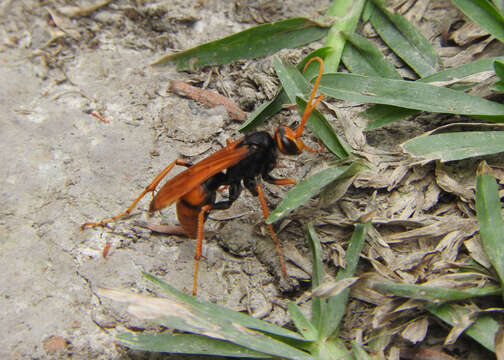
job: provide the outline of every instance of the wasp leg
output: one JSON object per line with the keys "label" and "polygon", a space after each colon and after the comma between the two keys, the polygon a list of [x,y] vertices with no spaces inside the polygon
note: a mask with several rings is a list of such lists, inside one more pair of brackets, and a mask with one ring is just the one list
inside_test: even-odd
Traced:
{"label": "wasp leg", "polygon": [[[275,245],[276,249],[279,259],[281,267],[282,276],[287,279],[287,274],[286,267],[282,251],[278,239],[274,230],[271,224],[267,224],[272,238]],[[255,189],[256,194],[259,198],[263,213],[265,221],[269,215],[269,211],[267,205],[262,189],[262,187],[258,184],[256,184]],[[283,180],[289,180],[288,178]]]}
{"label": "wasp leg", "polygon": [[195,264],[193,282],[193,288],[192,295],[196,297],[197,291],[197,282],[199,266],[199,263],[202,256],[202,249],[204,233],[204,229],[205,215],[212,209],[212,205],[204,205],[201,209],[198,215],[198,219],[197,240],[194,261],[195,259]]}
{"label": "wasp leg", "polygon": [[159,183],[168,173],[175,165],[189,167],[193,165],[186,161],[181,159],[177,159],[168,165],[162,172],[158,174],[155,178],[143,191],[130,206],[126,211],[122,212],[116,216],[105,219],[98,222],[88,222],[82,225],[81,224],[81,229],[85,229],[87,227],[98,226],[102,226],[110,222],[129,215],[134,208],[141,199],[149,192],[153,192],[156,188]]}
{"label": "wasp leg", "polygon": [[137,226],[150,230],[155,233],[171,235],[185,236],[187,237],[186,233],[180,225],[172,225],[154,224],[149,222],[143,221],[135,221],[133,225]]}
{"label": "wasp leg", "polygon": [[269,183],[282,186],[283,185],[296,185],[296,180],[289,178],[281,179],[275,178],[269,174],[267,173],[262,176],[265,181]]}

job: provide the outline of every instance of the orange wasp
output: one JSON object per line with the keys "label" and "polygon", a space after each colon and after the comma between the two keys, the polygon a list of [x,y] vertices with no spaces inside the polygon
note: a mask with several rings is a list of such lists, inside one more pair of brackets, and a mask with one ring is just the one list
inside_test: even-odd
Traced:
{"label": "orange wasp", "polygon": [[[210,211],[228,209],[238,198],[242,189],[242,185],[259,198],[265,220],[268,216],[268,210],[261,185],[256,182],[259,175],[268,183],[279,185],[296,184],[294,179],[278,179],[268,174],[276,167],[276,150],[288,155],[299,155],[305,149],[311,152],[317,152],[305,145],[301,139],[305,124],[313,110],[324,96],[314,97],[323,72],[323,60],[315,56],[305,65],[305,69],[313,61],[320,61],[320,70],[300,124],[295,131],[285,125],[277,128],[273,137],[265,131],[251,133],[236,141],[228,141],[226,147],[193,165],[181,159],[172,162],[148,185],[127,210],[113,217],[97,222],[89,222],[82,225],[82,229],[92,226],[102,226],[107,223],[129,215],[146,193],[153,192],[161,181],[175,165],[188,167],[184,171],[167,181],[155,195],[150,204],[149,211],[153,212],[164,208],[176,201],[177,216],[183,231],[186,235],[197,240],[195,254],[195,264],[193,284],[193,295],[196,295],[199,263],[202,256],[202,245],[204,234],[204,223]],[[267,224],[280,259],[282,275],[286,277],[286,268],[279,242],[271,224]],[[224,186],[229,187],[229,199],[217,202],[217,191]]]}

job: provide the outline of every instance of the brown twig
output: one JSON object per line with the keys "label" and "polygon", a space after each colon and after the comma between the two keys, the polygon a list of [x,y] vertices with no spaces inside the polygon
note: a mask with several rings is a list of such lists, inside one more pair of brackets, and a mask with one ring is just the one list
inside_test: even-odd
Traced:
{"label": "brown twig", "polygon": [[246,120],[246,113],[242,110],[232,101],[228,98],[224,96],[211,91],[192,86],[186,83],[178,81],[171,81],[169,90],[179,95],[188,97],[194,100],[209,106],[214,107],[221,105],[225,107],[230,117],[237,120],[244,121]]}
{"label": "brown twig", "polygon": [[93,111],[89,114],[96,118],[105,123],[109,123],[110,121],[104,118],[102,115],[95,111]]}

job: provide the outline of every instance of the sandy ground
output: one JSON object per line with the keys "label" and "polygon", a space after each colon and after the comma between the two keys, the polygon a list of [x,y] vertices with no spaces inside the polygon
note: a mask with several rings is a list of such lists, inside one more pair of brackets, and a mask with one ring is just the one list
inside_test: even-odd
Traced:
{"label": "sandy ground", "polygon": [[[114,346],[114,334],[127,326],[144,326],[124,317],[124,308],[113,311],[110,301],[105,306],[95,292],[97,286],[118,287],[157,292],[141,278],[141,270],[156,274],[178,288],[191,291],[194,243],[178,237],[152,235],[150,231],[134,226],[134,221],[143,219],[158,223],[175,223],[174,209],[170,209],[150,220],[145,211],[149,199],[141,203],[133,219],[102,229],[79,230],[82,223],[102,219],[123,210],[163,167],[182,154],[198,159],[219,148],[233,132],[222,132],[223,127],[235,128],[223,108],[209,109],[167,91],[169,79],[186,80],[173,66],[157,70],[148,65],[167,52],[156,42],[184,48],[243,29],[250,24],[235,22],[235,5],[209,1],[204,4],[169,1],[137,4],[133,1],[118,1],[88,17],[73,19],[57,17],[59,28],[51,26],[48,14],[77,3],[72,2],[6,1],[0,5],[3,41],[0,56],[0,92],[1,204],[0,226],[1,298],[0,358],[11,359],[70,357],[80,359],[129,357],[134,355]],[[275,278],[255,256],[235,257],[214,241],[207,241],[204,254],[207,258],[200,270],[200,296],[238,309],[264,312],[281,322],[286,318],[284,308],[272,309],[269,298],[278,294]],[[252,225],[260,221],[257,204],[246,194],[246,200],[230,215],[245,214],[244,227],[252,234]],[[245,249],[235,250],[240,255],[253,255],[246,240]],[[112,246],[107,258],[102,258],[102,250],[108,241]],[[167,35],[155,31],[156,25],[173,31]],[[164,15],[164,23],[155,24],[156,12]],[[92,116],[91,112],[99,113],[109,122],[105,123]],[[272,253],[271,245],[265,241],[263,253]],[[300,278],[308,279],[309,275],[301,272]],[[261,290],[251,286],[260,282]]]}

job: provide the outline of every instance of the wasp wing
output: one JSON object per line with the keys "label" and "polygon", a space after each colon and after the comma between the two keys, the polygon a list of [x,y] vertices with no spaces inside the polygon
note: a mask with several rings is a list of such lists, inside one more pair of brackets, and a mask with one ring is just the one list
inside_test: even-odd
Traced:
{"label": "wasp wing", "polygon": [[236,164],[250,154],[250,147],[247,145],[240,145],[243,139],[240,139],[230,144],[206,158],[195,164],[166,182],[153,199],[150,205],[150,211],[154,211],[162,209],[188,193],[196,187],[216,174]]}

